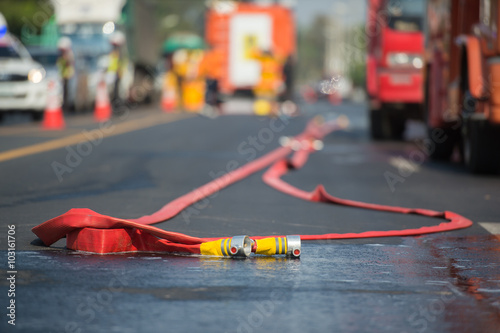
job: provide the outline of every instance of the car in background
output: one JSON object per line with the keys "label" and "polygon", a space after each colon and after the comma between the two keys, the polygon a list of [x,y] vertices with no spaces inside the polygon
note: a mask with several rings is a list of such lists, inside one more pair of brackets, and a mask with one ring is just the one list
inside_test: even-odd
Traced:
{"label": "car in background", "polygon": [[0,40],[0,117],[5,112],[11,111],[30,112],[34,120],[40,120],[43,116],[47,98],[47,87],[46,72],[42,65],[34,60],[32,58],[27,50],[17,38],[7,33]]}

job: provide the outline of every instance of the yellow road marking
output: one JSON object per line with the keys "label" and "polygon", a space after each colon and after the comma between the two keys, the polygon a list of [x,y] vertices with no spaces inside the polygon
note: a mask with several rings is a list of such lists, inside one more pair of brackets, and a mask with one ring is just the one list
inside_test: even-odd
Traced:
{"label": "yellow road marking", "polygon": [[[67,146],[75,145],[82,142],[91,141],[88,137],[84,135],[83,130],[80,133],[57,139],[33,145],[15,149],[0,153],[0,162],[6,161],[26,156],[54,150]],[[86,131],[91,132],[97,130],[101,133],[103,138],[110,137],[162,124],[173,122],[193,116],[189,114],[172,114],[171,116],[166,118],[156,115],[147,117],[140,119],[136,119],[114,125],[111,120],[106,130],[95,129]]]}

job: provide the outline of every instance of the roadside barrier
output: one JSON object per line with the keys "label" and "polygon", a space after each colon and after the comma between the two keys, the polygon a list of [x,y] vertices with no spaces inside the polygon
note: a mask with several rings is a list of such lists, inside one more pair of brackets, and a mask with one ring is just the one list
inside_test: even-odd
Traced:
{"label": "roadside barrier", "polygon": [[[456,213],[447,211],[441,212],[430,210],[388,206],[341,199],[328,194],[321,184],[313,192],[305,192],[283,181],[281,177],[290,171],[300,169],[307,161],[309,154],[316,150],[318,141],[330,132],[348,127],[348,119],[341,116],[334,121],[326,122],[317,117],[307,125],[303,133],[291,139],[283,140],[284,145],[259,158],[172,201],[153,214],[136,219],[121,219],[99,214],[89,209],[72,209],[66,213],[34,227],[32,231],[48,246],[66,236],[68,249],[104,254],[108,253],[146,251],[177,253],[191,253],[216,256],[245,257],[253,253],[261,255],[286,255],[298,258],[301,254],[300,240],[318,240],[399,236],[413,236],[467,228],[472,225],[472,221]],[[410,229],[383,231],[368,231],[360,233],[332,233],[317,235],[267,236],[243,236],[211,238],[199,238],[164,230],[150,225],[169,220],[191,205],[234,183],[243,179],[269,166],[273,165],[263,176],[264,182],[275,189],[300,199],[315,202],[403,214],[411,214],[449,220],[436,225]]]}

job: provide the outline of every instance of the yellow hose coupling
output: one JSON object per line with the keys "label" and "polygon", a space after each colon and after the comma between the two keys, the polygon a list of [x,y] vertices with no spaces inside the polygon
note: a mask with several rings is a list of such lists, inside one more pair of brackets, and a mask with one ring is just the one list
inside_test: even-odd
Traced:
{"label": "yellow hose coupling", "polygon": [[286,255],[292,257],[300,257],[301,251],[301,241],[300,236],[294,235],[290,235],[283,237],[274,237],[254,240],[256,244],[255,249],[255,253],[265,255]]}
{"label": "yellow hose coupling", "polygon": [[200,252],[202,255],[223,256],[238,257],[242,258],[247,257],[251,254],[252,250],[252,240],[248,236],[244,235],[242,236],[235,236],[231,238],[227,238],[200,244]]}

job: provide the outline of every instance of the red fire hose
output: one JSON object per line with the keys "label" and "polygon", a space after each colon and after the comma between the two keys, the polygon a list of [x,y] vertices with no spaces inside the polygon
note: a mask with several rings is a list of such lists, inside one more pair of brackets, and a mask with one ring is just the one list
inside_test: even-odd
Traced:
{"label": "red fire hose", "polygon": [[[34,227],[32,231],[48,246],[66,236],[68,249],[104,254],[108,253],[146,251],[180,253],[191,253],[221,256],[247,256],[252,252],[265,255],[283,254],[295,257],[300,256],[300,240],[315,240],[418,235],[467,228],[473,224],[470,220],[456,213],[378,205],[337,198],[328,194],[321,184],[312,193],[301,190],[283,181],[281,177],[293,169],[300,169],[307,161],[309,154],[314,151],[312,143],[333,131],[347,127],[346,118],[340,118],[335,121],[326,123],[315,120],[309,123],[303,133],[290,140],[293,144],[278,148],[267,154],[170,202],[153,214],[136,219],[121,219],[99,214],[89,209],[72,209],[66,213]],[[404,214],[413,214],[449,220],[437,225],[412,229],[381,231],[370,231],[358,233],[288,236],[237,236],[230,238],[198,238],[179,233],[167,231],[150,225],[159,222],[169,220],[191,205],[248,176],[272,164],[271,168],[263,175],[264,182],[274,188],[295,197],[305,200],[345,206]],[[296,149],[290,159],[286,158],[292,151],[291,145]]]}

